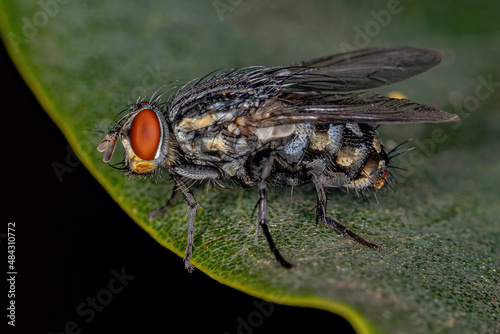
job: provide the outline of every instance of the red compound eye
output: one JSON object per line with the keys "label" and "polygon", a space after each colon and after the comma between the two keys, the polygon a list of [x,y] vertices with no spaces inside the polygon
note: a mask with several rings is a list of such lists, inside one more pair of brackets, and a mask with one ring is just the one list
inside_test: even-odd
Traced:
{"label": "red compound eye", "polygon": [[160,141],[161,133],[160,123],[156,114],[152,109],[144,109],[135,116],[130,127],[129,136],[131,146],[136,155],[143,160],[152,160],[156,153]]}

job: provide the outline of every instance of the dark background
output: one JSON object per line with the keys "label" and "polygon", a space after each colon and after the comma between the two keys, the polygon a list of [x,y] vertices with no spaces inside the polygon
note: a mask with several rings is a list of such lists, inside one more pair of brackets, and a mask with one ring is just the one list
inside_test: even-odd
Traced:
{"label": "dark background", "polygon": [[[6,274],[7,246],[6,234],[8,222],[16,222],[16,328],[8,327],[9,332],[24,333],[90,333],[119,332],[161,333],[174,332],[247,333],[307,332],[352,333],[352,328],[344,319],[326,311],[275,305],[271,315],[260,317],[262,324],[256,327],[240,327],[238,319],[259,321],[258,309],[253,302],[261,300],[220,284],[199,271],[189,274],[185,270],[181,259],[157,243],[124,213],[73,154],[62,134],[38,103],[14,67],[2,45],[0,52],[2,89],[2,128],[1,190],[2,219],[1,238],[2,260]],[[121,292],[114,294],[108,304],[87,324],[88,314],[79,316],[76,307],[99,294],[105,297],[114,270],[134,277]],[[68,167],[60,182],[53,167],[54,163]],[[2,296],[2,310],[6,314],[6,296]],[[3,314],[3,326],[8,321]]]}

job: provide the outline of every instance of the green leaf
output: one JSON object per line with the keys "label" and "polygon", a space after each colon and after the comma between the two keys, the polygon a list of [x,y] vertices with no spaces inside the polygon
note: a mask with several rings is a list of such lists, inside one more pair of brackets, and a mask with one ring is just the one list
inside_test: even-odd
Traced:
{"label": "green leaf", "polygon": [[[254,242],[255,222],[251,215],[257,197],[254,190],[197,191],[197,197],[204,209],[198,211],[193,264],[212,278],[249,294],[278,303],[324,309],[345,317],[359,333],[458,333],[491,333],[499,330],[499,224],[500,144],[498,42],[497,19],[485,14],[498,12],[498,2],[484,2],[477,8],[450,2],[439,8],[404,1],[394,8],[389,3],[354,5],[330,2],[200,1],[83,2],[46,0],[46,2],[1,1],[2,38],[22,75],[44,108],[60,128],[85,165],[126,212],[158,242],[180,256],[184,255],[187,228],[186,205],[180,200],[169,213],[151,222],[146,219],[147,212],[164,204],[173,186],[161,179],[149,180],[125,179],[121,173],[102,162],[102,155],[95,150],[101,135],[88,129],[110,125],[115,115],[144,92],[150,94],[164,83],[179,79],[184,82],[222,67],[284,64],[341,51],[344,45],[365,46],[406,44],[444,49],[445,58],[442,67],[394,87],[412,99],[461,113],[463,121],[455,125],[421,125],[381,127],[380,131],[388,147],[413,136],[416,149],[398,157],[396,164],[407,169],[396,172],[398,194],[390,191],[379,193],[366,202],[353,195],[331,192],[329,212],[362,236],[384,247],[380,253],[360,246],[324,226],[314,224],[315,195],[313,189],[306,187],[293,192],[278,190],[270,193],[270,228],[281,253],[297,267],[288,271],[277,265],[263,237]],[[184,270],[181,259],[177,270]]]}

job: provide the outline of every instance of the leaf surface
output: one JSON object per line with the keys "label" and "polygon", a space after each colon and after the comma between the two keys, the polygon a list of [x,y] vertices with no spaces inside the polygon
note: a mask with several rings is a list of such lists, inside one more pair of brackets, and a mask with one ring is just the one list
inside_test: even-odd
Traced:
{"label": "leaf surface", "polygon": [[[460,14],[441,11],[444,21],[461,28],[461,17],[476,17],[477,23],[473,30],[480,37],[466,39],[462,30],[438,25],[439,13],[407,3],[400,14],[393,14],[391,24],[375,37],[378,44],[407,44],[409,39],[420,46],[446,49],[443,68],[396,86],[414,100],[462,113],[463,122],[453,125],[416,125],[383,127],[379,130],[389,147],[414,135],[415,150],[399,156],[394,163],[406,169],[395,173],[398,193],[381,192],[367,202],[349,194],[330,192],[329,212],[361,236],[384,247],[380,253],[358,245],[325,226],[314,224],[315,195],[311,186],[296,190],[291,197],[288,189],[270,192],[270,230],[281,252],[296,268],[288,271],[277,265],[263,237],[254,242],[255,220],[251,215],[257,198],[256,190],[197,191],[196,195],[203,208],[198,211],[193,264],[209,276],[231,287],[273,302],[324,309],[346,317],[358,333],[420,333],[441,332],[491,333],[499,330],[499,227],[498,186],[500,182],[500,135],[498,69],[494,55],[498,55],[498,33],[491,29],[492,20],[472,15],[470,8],[454,9]],[[343,42],[354,46],[356,37],[354,28],[376,20],[371,12],[384,9],[346,5],[334,5],[329,2],[293,3],[243,2],[222,12],[211,2],[118,2],[70,2],[44,9],[34,1],[2,1],[1,26],[3,39],[20,72],[46,111],[60,128],[84,164],[129,216],[158,242],[180,256],[184,256],[187,228],[186,204],[181,200],[165,215],[151,222],[146,219],[147,212],[165,204],[173,185],[159,178],[146,180],[128,179],[102,162],[102,155],[95,149],[102,135],[88,129],[107,129],[116,114],[142,94],[150,94],[163,84],[178,79],[172,86],[200,77],[217,68],[256,65],[280,65],[339,51]],[[481,78],[491,83],[489,88],[480,88],[482,99],[477,94]],[[408,36],[398,25],[416,26]],[[428,13],[429,22],[421,27],[419,18]],[[313,20],[319,28],[302,28]],[[424,41],[420,35],[433,35]],[[184,270],[180,259],[178,270]]]}

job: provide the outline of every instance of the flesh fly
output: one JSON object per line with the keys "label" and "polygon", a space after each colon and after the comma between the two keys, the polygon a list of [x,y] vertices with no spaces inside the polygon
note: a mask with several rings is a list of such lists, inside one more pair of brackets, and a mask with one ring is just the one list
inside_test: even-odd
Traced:
{"label": "flesh fly", "polygon": [[258,190],[257,213],[258,231],[260,227],[277,261],[285,268],[293,266],[281,256],[272,238],[268,226],[267,186],[293,187],[314,183],[317,198],[316,219],[360,243],[376,250],[379,246],[360,237],[328,214],[325,188],[351,189],[357,192],[382,188],[389,177],[390,157],[377,135],[376,128],[379,124],[430,123],[458,121],[458,116],[433,107],[420,104],[404,99],[395,99],[372,93],[364,90],[398,82],[429,70],[442,60],[439,51],[410,47],[365,49],[277,67],[256,66],[233,70],[220,71],[183,86],[170,96],[166,102],[161,102],[163,94],[155,93],[148,102],[138,100],[104,137],[97,149],[104,153],[103,162],[109,162],[119,138],[125,149],[124,169],[127,174],[141,176],[152,174],[161,168],[166,169],[175,183],[174,190],[166,205],[149,213],[150,219],[162,214],[173,204],[179,191],[183,194],[189,206],[187,244],[184,260],[186,270],[193,270],[191,261],[195,220],[198,204],[190,188],[192,181],[219,183],[232,182],[246,187],[255,186]]}

